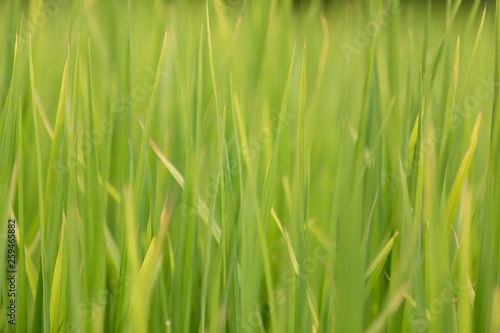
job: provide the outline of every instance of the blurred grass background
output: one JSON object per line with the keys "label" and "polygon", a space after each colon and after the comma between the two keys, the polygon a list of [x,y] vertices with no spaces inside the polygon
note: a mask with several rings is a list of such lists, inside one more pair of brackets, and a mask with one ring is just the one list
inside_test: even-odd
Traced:
{"label": "blurred grass background", "polygon": [[[9,325],[7,316],[0,316],[1,332],[258,332],[500,332],[500,210],[498,88],[499,48],[498,4],[475,1],[307,1],[173,1],[63,0],[23,1],[1,1],[0,100],[2,104],[0,156],[2,240],[1,261],[7,257],[7,219],[17,218],[16,326]],[[0,271],[2,309],[8,304],[6,269]]]}

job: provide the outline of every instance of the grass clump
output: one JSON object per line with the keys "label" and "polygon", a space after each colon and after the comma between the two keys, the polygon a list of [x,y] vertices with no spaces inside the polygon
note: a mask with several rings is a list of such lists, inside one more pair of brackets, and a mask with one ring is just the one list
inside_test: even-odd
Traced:
{"label": "grass clump", "polygon": [[[16,219],[16,325],[5,315],[0,316],[0,332],[433,332],[500,332],[500,130],[498,81],[500,74],[500,4],[464,3],[460,0],[418,3],[395,0],[297,4],[290,0],[254,2],[244,1],[69,1],[19,2],[8,0],[0,3],[2,44],[0,68],[0,203],[1,233],[7,236],[7,220]],[[0,270],[2,309],[10,304],[8,269]],[[6,269],[11,251],[5,236],[0,244],[0,257]]]}

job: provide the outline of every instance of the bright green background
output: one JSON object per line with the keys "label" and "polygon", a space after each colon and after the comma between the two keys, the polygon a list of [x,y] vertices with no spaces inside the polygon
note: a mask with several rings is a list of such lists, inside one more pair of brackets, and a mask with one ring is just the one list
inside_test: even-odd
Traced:
{"label": "bright green background", "polygon": [[[495,20],[495,3],[447,1],[445,5],[422,1],[360,1],[323,6],[319,0],[295,8],[290,1],[210,1],[205,4],[180,1],[55,0],[22,2],[10,0],[0,2],[0,106],[0,177],[1,261],[7,259],[7,219],[17,219],[16,327],[8,324],[6,315],[0,316],[0,332],[248,332],[500,332],[500,173],[498,95],[500,21]],[[7,294],[6,269],[0,270],[1,306],[6,312]]]}

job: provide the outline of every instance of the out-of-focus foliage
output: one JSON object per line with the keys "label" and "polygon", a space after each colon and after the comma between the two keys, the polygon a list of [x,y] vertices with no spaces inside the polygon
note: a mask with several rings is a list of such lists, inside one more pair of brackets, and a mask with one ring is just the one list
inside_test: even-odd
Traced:
{"label": "out-of-focus foliage", "polygon": [[[78,0],[4,1],[0,2],[0,236],[0,262],[7,263],[7,219],[16,219],[16,326],[8,324],[9,316],[0,316],[0,332],[395,332],[500,332],[500,160],[499,73],[500,69],[498,4],[478,1],[333,1],[327,6],[320,0],[296,4],[291,0],[161,1]],[[0,270],[1,306],[5,314],[9,302],[7,269]]]}

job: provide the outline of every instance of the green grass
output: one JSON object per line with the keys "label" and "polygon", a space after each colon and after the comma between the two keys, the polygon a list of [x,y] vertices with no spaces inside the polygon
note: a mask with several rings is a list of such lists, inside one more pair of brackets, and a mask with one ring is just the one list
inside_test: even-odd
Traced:
{"label": "green grass", "polygon": [[[324,4],[318,0],[296,5],[290,0],[242,1],[118,1],[49,0],[44,2],[7,0],[0,3],[0,57],[0,216],[1,304],[0,332],[500,332],[500,87],[500,3],[461,0],[431,1],[381,0]],[[6,310],[9,303],[7,220],[16,219],[16,326],[9,324]]]}

